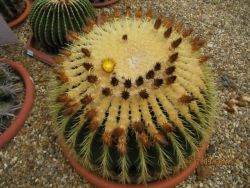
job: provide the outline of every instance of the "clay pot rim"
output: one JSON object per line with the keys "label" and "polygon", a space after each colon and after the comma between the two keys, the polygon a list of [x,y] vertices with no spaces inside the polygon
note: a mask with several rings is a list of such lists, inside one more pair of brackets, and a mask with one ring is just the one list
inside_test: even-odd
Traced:
{"label": "clay pot rim", "polygon": [[117,2],[119,1],[117,0],[106,0],[105,2],[99,3],[92,3],[95,8],[100,8],[108,6]]}
{"label": "clay pot rim", "polygon": [[25,122],[28,117],[31,110],[33,106],[35,95],[35,88],[32,80],[29,73],[21,64],[17,64],[17,63],[10,60],[0,58],[0,62],[8,65],[12,68],[19,74],[23,81],[25,85],[25,94],[23,103],[20,109],[15,118],[11,123],[9,127],[0,135],[0,148],[4,146],[6,144],[13,138],[17,135],[18,131],[22,128]]}
{"label": "clay pot rim", "polygon": [[208,143],[206,140],[200,148],[197,153],[197,157],[184,169],[177,174],[172,177],[168,179],[162,180],[145,185],[139,184],[135,184],[131,185],[127,184],[125,185],[103,179],[103,178],[98,176],[85,168],[71,155],[68,149],[60,142],[60,145],[62,149],[64,155],[68,160],[72,167],[76,170],[78,174],[84,178],[90,183],[98,188],[150,188],[172,188],[174,187],[189,177],[195,169],[196,169],[203,158],[208,145]]}
{"label": "clay pot rim", "polygon": [[9,22],[8,23],[9,27],[13,29],[14,28],[18,26],[19,25],[24,22],[24,21],[28,16],[31,10],[31,4],[30,0],[25,0],[25,4],[26,6],[24,12],[15,19]]}

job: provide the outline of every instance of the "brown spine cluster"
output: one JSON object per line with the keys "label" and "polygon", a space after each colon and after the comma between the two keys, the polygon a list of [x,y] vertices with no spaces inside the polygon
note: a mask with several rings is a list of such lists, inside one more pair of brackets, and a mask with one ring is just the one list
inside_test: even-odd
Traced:
{"label": "brown spine cluster", "polygon": [[60,53],[68,57],[71,56],[71,51],[66,49],[59,49],[59,53]]}
{"label": "brown spine cluster", "polygon": [[131,11],[130,7],[126,7],[126,9],[125,13],[126,17],[131,17],[132,13],[131,15]]}
{"label": "brown spine cluster", "polygon": [[107,87],[102,89],[102,94],[105,96],[110,96],[112,94],[112,90],[109,88]]}
{"label": "brown spine cluster", "polygon": [[125,90],[121,93],[121,97],[125,100],[127,100],[130,96],[129,92]]}
{"label": "brown spine cluster", "polygon": [[89,63],[83,63],[83,67],[88,71],[93,68],[93,65]]}
{"label": "brown spine cluster", "polygon": [[97,115],[97,111],[95,109],[91,109],[87,111],[85,115],[86,118],[92,119]]}
{"label": "brown spine cluster", "polygon": [[122,40],[127,41],[128,40],[128,36],[129,35],[125,34],[122,36]]}
{"label": "brown spine cluster", "polygon": [[199,63],[201,63],[201,64],[207,61],[211,58],[211,56],[205,55],[203,57],[202,55],[199,59]]}
{"label": "brown spine cluster", "polygon": [[147,74],[146,75],[146,79],[153,79],[155,75],[155,72],[153,70],[149,70]]}
{"label": "brown spine cluster", "polygon": [[82,28],[82,29],[85,34],[86,32],[86,34],[90,33],[91,29],[92,28],[86,25]]}
{"label": "brown spine cluster", "polygon": [[166,84],[169,85],[173,84],[176,80],[177,77],[174,75],[175,76],[171,76],[166,79]]}
{"label": "brown spine cluster", "polygon": [[68,101],[66,103],[65,101],[65,106],[64,115],[68,116],[73,114],[76,110],[79,104],[78,102],[73,99],[72,99]]}
{"label": "brown spine cluster", "polygon": [[127,152],[127,142],[126,137],[120,137],[118,140],[117,149],[120,155],[122,155],[122,156],[126,154]]}
{"label": "brown spine cluster", "polygon": [[125,80],[124,85],[125,88],[131,88],[132,84],[131,80],[130,79],[126,79],[128,80]]}
{"label": "brown spine cluster", "polygon": [[172,31],[172,27],[168,28],[164,33],[164,37],[166,38],[169,38],[171,35]]}
{"label": "brown spine cluster", "polygon": [[205,45],[206,42],[204,42],[206,41],[198,37],[196,37],[191,41],[192,49],[193,51],[197,51],[198,50]]}
{"label": "brown spine cluster", "polygon": [[161,18],[157,18],[154,25],[154,29],[158,30],[161,26],[162,22]]}
{"label": "brown spine cluster", "polygon": [[95,24],[96,26],[96,21],[94,20],[92,19],[94,18],[88,17],[87,20],[87,25],[92,28]]}
{"label": "brown spine cluster", "polygon": [[179,22],[175,24],[175,30],[179,33],[181,33],[183,27],[183,23]]}
{"label": "brown spine cluster", "polygon": [[164,22],[164,26],[168,28],[172,27],[173,26],[175,21],[175,17],[173,16],[169,16],[171,17],[166,18]]}
{"label": "brown spine cluster", "polygon": [[91,133],[92,132],[96,132],[98,128],[100,123],[97,121],[91,121],[90,128]]}
{"label": "brown spine cluster", "polygon": [[151,8],[147,10],[146,15],[147,18],[152,19],[153,15],[153,12]]}
{"label": "brown spine cluster", "polygon": [[166,133],[170,134],[173,134],[174,130],[174,128],[170,126],[170,125],[166,123],[167,124],[163,124],[162,127],[162,128]]}
{"label": "brown spine cluster", "polygon": [[146,99],[150,96],[149,95],[148,93],[145,88],[144,90],[140,91],[139,94],[142,99]]}
{"label": "brown spine cluster", "polygon": [[138,20],[139,19],[143,16],[142,8],[140,8],[135,12],[135,16]]}
{"label": "brown spine cluster", "polygon": [[112,144],[112,133],[107,131],[105,131],[102,136],[103,143],[108,146],[111,146]]}
{"label": "brown spine cluster", "polygon": [[68,103],[72,101],[73,99],[67,94],[61,94],[63,95],[59,95],[57,98],[56,102],[59,102],[67,104]]}
{"label": "brown spine cluster", "polygon": [[110,83],[112,84],[110,85],[117,86],[119,84],[119,80],[115,77],[112,77]]}
{"label": "brown spine cluster", "polygon": [[190,28],[188,29],[187,29],[182,32],[182,36],[185,38],[191,35],[193,31],[193,30],[194,29]]}
{"label": "brown spine cluster", "polygon": [[185,95],[182,95],[179,99],[180,102],[183,103],[187,103],[185,104],[190,103],[194,100],[195,100],[195,97],[191,95],[183,94]]}
{"label": "brown spine cluster", "polygon": [[144,82],[144,80],[142,76],[139,76],[136,81],[136,85],[139,86],[141,86]]}
{"label": "brown spine cluster", "polygon": [[165,145],[169,144],[168,143],[163,135],[159,133],[158,133],[154,135],[154,140],[159,143],[161,143]]}
{"label": "brown spine cluster", "polygon": [[161,65],[158,61],[154,67],[154,70],[157,71],[159,71],[161,69]]}
{"label": "brown spine cluster", "polygon": [[173,74],[176,68],[175,66],[171,66],[167,68],[166,67],[165,72],[168,76],[169,75]]}
{"label": "brown spine cluster", "polygon": [[61,81],[61,83],[65,83],[69,81],[69,79],[67,75],[66,75],[64,71],[57,71],[57,79]]}
{"label": "brown spine cluster", "polygon": [[69,32],[68,33],[66,37],[66,40],[69,42],[73,42],[79,38],[77,33],[71,31]]}
{"label": "brown spine cluster", "polygon": [[172,48],[176,48],[181,44],[182,40],[182,38],[179,38],[177,39],[171,43]]}
{"label": "brown spine cluster", "polygon": [[90,104],[93,100],[94,99],[90,96],[92,95],[88,95],[84,96],[81,100],[81,103],[86,106],[86,105]]}
{"label": "brown spine cluster", "polygon": [[144,126],[142,122],[134,122],[133,125],[134,130],[139,133],[142,133],[144,130]]}
{"label": "brown spine cluster", "polygon": [[91,52],[87,49],[86,48],[82,48],[81,50],[83,54],[87,57],[90,57],[91,56]]}
{"label": "brown spine cluster", "polygon": [[98,80],[97,76],[93,75],[88,75],[87,77],[87,81],[90,83],[96,83]]}
{"label": "brown spine cluster", "polygon": [[163,79],[157,78],[155,79],[154,80],[154,86],[159,87],[163,84]]}
{"label": "brown spine cluster", "polygon": [[148,135],[144,132],[140,133],[142,134],[138,134],[138,138],[142,145],[146,146],[147,148],[150,144],[150,141]]}
{"label": "brown spine cluster", "polygon": [[177,51],[176,53],[175,53],[170,56],[168,61],[171,63],[173,63],[177,60],[179,55]]}
{"label": "brown spine cluster", "polygon": [[121,16],[121,12],[117,9],[115,9],[113,16],[116,18],[120,18]]}
{"label": "brown spine cluster", "polygon": [[61,56],[56,55],[58,56],[53,56],[53,59],[56,64],[60,65],[64,62],[64,58]]}

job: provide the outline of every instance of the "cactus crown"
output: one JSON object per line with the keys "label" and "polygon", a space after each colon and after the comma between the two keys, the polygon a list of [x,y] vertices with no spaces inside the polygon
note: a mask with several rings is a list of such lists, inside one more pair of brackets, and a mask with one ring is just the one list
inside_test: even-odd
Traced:
{"label": "cactus crown", "polygon": [[78,32],[82,31],[82,27],[87,23],[89,17],[95,18],[94,10],[91,4],[88,0],[38,0],[33,3],[30,17],[30,21],[35,38],[39,41],[42,46],[48,50],[54,51],[58,48],[64,45],[67,40],[67,34],[71,31]]}
{"label": "cactus crown", "polygon": [[203,62],[207,60],[207,56],[201,55],[200,50],[204,43],[200,38],[190,38],[191,30],[184,29],[180,23],[176,23],[172,18],[161,18],[153,19],[151,10],[147,11],[146,16],[142,15],[142,10],[138,10],[133,17],[127,9],[126,16],[122,16],[118,10],[114,12],[114,19],[107,20],[105,16],[102,17],[102,25],[89,24],[83,35],[74,35],[75,41],[67,48],[61,51],[61,55],[56,58],[58,65],[57,72],[57,79],[52,80],[53,91],[54,115],[55,123],[54,127],[61,140],[65,143],[75,157],[81,162],[83,166],[94,171],[103,177],[124,183],[146,183],[166,177],[185,167],[196,153],[201,143],[209,137],[215,106],[213,82],[208,70]]}
{"label": "cactus crown", "polygon": [[8,126],[10,121],[15,115],[16,111],[20,108],[20,104],[18,102],[17,98],[17,94],[21,92],[23,87],[19,84],[16,83],[19,81],[19,77],[16,76],[7,65],[4,64],[0,64],[0,134],[5,131]]}
{"label": "cactus crown", "polygon": [[25,4],[24,0],[0,0],[0,12],[6,21],[7,22],[9,22],[14,19],[19,15],[22,13],[25,8]]}

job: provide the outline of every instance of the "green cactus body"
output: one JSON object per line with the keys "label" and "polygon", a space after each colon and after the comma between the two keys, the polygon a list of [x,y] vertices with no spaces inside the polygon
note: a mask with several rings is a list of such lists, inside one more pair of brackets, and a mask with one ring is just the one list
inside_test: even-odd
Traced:
{"label": "green cactus body", "polygon": [[17,17],[23,12],[25,8],[25,4],[24,0],[0,0],[0,12],[6,21],[9,22],[16,18]]}
{"label": "green cactus body", "polygon": [[49,50],[54,51],[60,47],[64,45],[67,40],[67,35],[69,31],[79,32],[82,31],[82,27],[88,22],[87,18],[95,19],[95,15],[94,10],[91,4],[88,0],[38,0],[33,3],[31,11],[30,21],[35,38],[40,42],[42,46]]}
{"label": "green cactus body", "polygon": [[199,148],[209,137],[212,127],[215,108],[215,94],[212,75],[203,63],[208,59],[206,55],[201,55],[200,49],[205,42],[200,39],[190,37],[191,31],[185,29],[179,24],[170,19],[164,18],[153,19],[149,10],[144,18],[141,11],[137,11],[134,18],[127,12],[126,16],[121,17],[119,12],[114,12],[114,18],[98,26],[94,26],[92,30],[78,36],[76,40],[56,58],[58,65],[56,78],[51,81],[53,96],[54,128],[60,139],[83,166],[94,171],[104,178],[124,183],[146,183],[158,180],[172,175],[185,167],[196,155]]}

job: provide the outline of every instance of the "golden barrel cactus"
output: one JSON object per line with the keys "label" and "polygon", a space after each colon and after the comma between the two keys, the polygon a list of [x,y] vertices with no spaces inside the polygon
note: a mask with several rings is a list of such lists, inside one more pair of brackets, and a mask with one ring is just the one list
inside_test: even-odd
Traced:
{"label": "golden barrel cactus", "polygon": [[160,17],[155,20],[152,16],[152,11],[148,10],[144,15],[140,8],[133,16],[128,9],[124,16],[117,10],[111,18],[103,16],[99,24],[92,21],[85,27],[83,34],[70,34],[73,43],[66,48],[61,50],[61,54],[55,58],[58,65],[56,69],[56,78],[51,81],[53,96],[54,128],[61,141],[65,145],[84,167],[93,171],[104,178],[123,183],[146,183],[158,180],[172,175],[186,166],[195,157],[200,146],[208,139],[212,126],[215,108],[215,95],[212,76],[204,63],[209,57],[201,54],[200,49],[205,42],[197,37],[191,38],[191,30],[185,29],[182,24],[176,22],[171,18]]}

